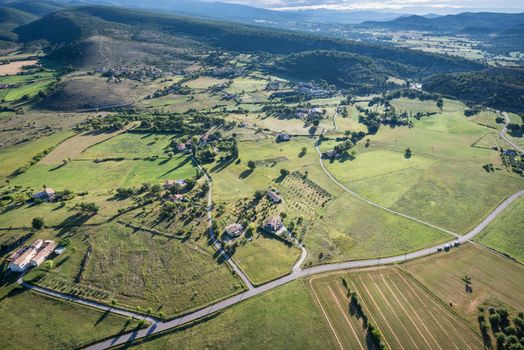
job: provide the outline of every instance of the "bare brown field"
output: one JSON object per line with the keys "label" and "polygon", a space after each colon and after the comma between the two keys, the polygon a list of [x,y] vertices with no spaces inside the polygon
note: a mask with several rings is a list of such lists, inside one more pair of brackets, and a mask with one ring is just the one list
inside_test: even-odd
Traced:
{"label": "bare brown field", "polygon": [[24,67],[33,65],[37,63],[39,61],[35,60],[27,60],[23,61],[18,61],[12,62],[5,64],[0,65],[0,76],[10,75],[14,75],[22,71]]}

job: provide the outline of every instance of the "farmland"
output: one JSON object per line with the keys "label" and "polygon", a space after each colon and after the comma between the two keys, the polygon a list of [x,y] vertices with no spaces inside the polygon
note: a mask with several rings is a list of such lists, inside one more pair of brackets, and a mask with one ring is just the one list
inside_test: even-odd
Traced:
{"label": "farmland", "polygon": [[[413,129],[403,127],[391,128],[380,128],[376,135],[369,136],[369,147],[356,146],[357,156],[353,161],[325,163],[329,171],[339,180],[365,197],[390,208],[461,233],[466,232],[503,199],[524,186],[524,181],[504,169],[493,173],[487,173],[481,166],[487,163],[500,164],[499,154],[488,146],[480,146],[478,140],[486,138],[491,129],[475,123],[460,114],[461,108],[456,101],[445,100],[443,113],[415,120]],[[399,101],[398,107],[412,112],[423,111],[429,101],[408,103]],[[411,148],[412,156],[406,158],[404,152],[406,148]],[[477,142],[477,147],[470,146]]]}
{"label": "farmland", "polygon": [[494,249],[500,252],[508,255],[522,263],[524,263],[524,242],[522,239],[522,231],[521,229],[524,224],[523,220],[524,216],[524,200],[519,199],[508,208],[487,227],[480,235],[476,237],[477,241]]}
{"label": "farmland", "polygon": [[286,274],[291,271],[291,267],[298,259],[300,252],[297,248],[286,244],[268,235],[261,234],[256,236],[253,240],[248,242],[243,246],[237,248],[233,257],[235,261],[254,284],[258,285]]}
{"label": "farmland", "polygon": [[[520,264],[473,244],[469,244],[451,252],[430,257],[414,262],[408,262],[405,269],[443,302],[447,304],[451,303],[455,311],[465,318],[473,329],[478,330],[477,315],[477,306],[484,306],[506,307],[512,312],[519,312],[524,309],[524,267]],[[469,294],[465,287],[464,276],[470,276],[472,289]]]}
{"label": "farmland", "polygon": [[[65,255],[55,259],[57,268],[45,274],[40,270],[33,271],[26,279],[37,284],[60,291],[79,295],[107,303],[114,299],[123,307],[166,317],[199,307],[221,298],[240,292],[243,288],[239,280],[235,278],[223,263],[217,264],[212,249],[207,247],[204,242],[185,241],[153,234],[145,231],[129,229],[115,223],[107,225],[81,229],[70,237],[72,246]],[[85,254],[89,254],[88,265],[81,269]]]}
{"label": "farmland", "polygon": [[[79,192],[86,191],[103,191],[117,188],[123,186],[136,186],[145,182],[159,183],[171,178],[187,178],[194,177],[196,172],[189,158],[184,156],[178,156],[171,159],[107,161],[102,162],[88,161],[72,161],[62,166],[37,164],[11,182],[12,184],[35,189],[41,188],[42,184],[61,190],[68,189]],[[76,176],[74,183],[69,180],[72,176]]]}
{"label": "farmland", "polygon": [[[364,328],[365,323],[356,305],[350,302],[347,295],[348,291],[356,293],[358,299],[369,322],[377,326],[384,338],[383,342],[387,348],[417,349],[421,347],[447,349],[482,348],[482,340],[443,304],[422,288],[394,268],[385,268],[381,270],[312,277],[309,281],[310,291],[317,300],[317,306],[324,311],[325,322],[331,327],[333,341],[339,344],[341,348],[367,349],[366,334]],[[346,280],[348,290],[344,285],[342,278]]]}
{"label": "farmland", "polygon": [[220,313],[215,317],[180,330],[176,330],[156,339],[138,344],[132,348],[149,349],[184,348],[191,349],[201,349],[206,347],[221,349],[273,348],[277,349],[292,348],[303,348],[332,349],[333,345],[327,328],[323,325],[321,317],[309,295],[303,281],[296,281],[241,303]]}
{"label": "farmland", "polygon": [[0,171],[0,177],[3,182],[18,169],[24,166],[31,161],[33,157],[39,154],[55,147],[62,141],[75,134],[70,131],[65,131],[67,132],[56,133],[47,137],[44,137],[29,143],[21,144],[5,150],[0,151],[0,161],[2,164]]}
{"label": "farmland", "polygon": [[3,316],[0,322],[3,331],[0,339],[5,348],[35,348],[36,343],[40,349],[75,349],[104,337],[131,330],[137,326],[137,322],[89,308],[47,297],[19,288],[0,289],[1,296],[0,309]]}

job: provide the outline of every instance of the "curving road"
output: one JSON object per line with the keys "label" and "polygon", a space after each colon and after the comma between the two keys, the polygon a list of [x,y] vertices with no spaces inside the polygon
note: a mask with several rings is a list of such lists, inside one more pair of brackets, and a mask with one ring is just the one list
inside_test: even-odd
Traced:
{"label": "curving road", "polygon": [[506,134],[508,130],[507,127],[508,125],[511,121],[507,113],[508,112],[499,112],[504,116],[505,120],[505,125],[503,129],[499,132],[499,137],[509,144],[512,147],[522,153],[524,153],[524,148],[523,148],[516,144],[506,137]]}
{"label": "curving road", "polygon": [[[350,269],[376,266],[382,264],[389,264],[398,263],[418,258],[437,253],[439,248],[445,244],[440,244],[434,246],[409,253],[392,257],[371,259],[328,264],[303,269],[296,265],[293,269],[292,273],[283,277],[260,286],[248,290],[242,293],[224,300],[192,313],[174,319],[169,321],[158,322],[145,329],[128,333],[92,345],[86,348],[95,350],[107,349],[117,345],[121,345],[156,333],[178,327],[178,326],[189,323],[238,303],[244,300],[258,295],[292,281],[311,275],[320,273]],[[494,210],[476,227],[466,234],[457,238],[449,243],[451,243],[457,240],[463,243],[471,239],[481,231],[515,200],[524,195],[524,190],[521,190],[508,198],[503,202]],[[304,252],[300,260],[305,259]]]}
{"label": "curving road", "polygon": [[[204,171],[206,179],[210,185],[207,213],[209,222],[210,233],[210,239],[219,253],[223,255],[232,268],[248,287],[247,291],[226,299],[194,312],[176,318],[169,321],[161,321],[125,310],[117,309],[105,305],[34,286],[24,283],[20,278],[19,283],[35,291],[55,297],[123,315],[146,320],[152,324],[147,328],[119,335],[87,347],[87,349],[107,349],[119,345],[126,344],[153,334],[171,329],[192,322],[226,308],[295,280],[320,273],[398,263],[426,256],[437,253],[444,243],[409,253],[391,257],[370,259],[327,264],[304,269],[300,267],[306,259],[307,253],[306,248],[302,247],[302,255],[294,265],[290,274],[257,287],[253,286],[249,280],[224,251],[222,246],[212,230],[212,197],[211,180]],[[323,164],[318,142],[316,148],[320,156],[320,164],[323,170],[330,179],[345,191],[368,204],[389,212],[445,232],[456,237],[450,243],[457,241],[463,243],[470,240],[479,233],[515,200],[524,195],[524,190],[519,191],[508,198],[486,216],[482,222],[465,235],[460,236],[455,233],[426,222],[379,205],[355,193],[336,180],[327,170]]]}
{"label": "curving road", "polygon": [[398,212],[386,207],[380,205],[362,196],[351,190],[334,178],[331,174],[325,167],[322,160],[322,154],[319,148],[319,143],[318,141],[315,147],[319,155],[320,159],[320,165],[325,174],[338,186],[342,189],[358,199],[370,205],[378,208],[388,212],[408,219],[419,223],[436,229],[454,236],[459,238],[458,234],[446,229],[416,218],[409,215]]}

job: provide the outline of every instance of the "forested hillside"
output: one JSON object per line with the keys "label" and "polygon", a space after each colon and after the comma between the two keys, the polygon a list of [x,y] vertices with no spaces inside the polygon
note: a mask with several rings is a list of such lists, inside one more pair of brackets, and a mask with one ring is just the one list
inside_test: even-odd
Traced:
{"label": "forested hillside", "polygon": [[423,86],[424,90],[431,92],[437,92],[450,97],[456,98],[475,103],[502,109],[520,112],[524,111],[524,69],[505,69],[491,69],[480,72],[473,72],[453,74],[441,74],[435,75],[425,80]]}
{"label": "forested hillside", "polygon": [[[313,59],[317,68],[336,65],[340,65],[336,74],[330,73],[326,80],[331,83],[340,83],[339,79],[340,69],[348,71],[356,61],[358,55],[367,57],[368,71],[386,71],[384,67],[399,68],[399,74],[405,77],[421,77],[436,73],[468,71],[481,69],[482,65],[467,60],[397,48],[386,47],[347,40],[341,40],[308,34],[266,29],[250,26],[163,15],[141,11],[117,9],[102,7],[85,7],[80,9],[61,11],[50,15],[16,30],[22,40],[27,41],[43,39],[53,44],[64,43],[71,43],[95,34],[100,34],[126,38],[133,37],[144,31],[155,31],[174,36],[189,37],[220,49],[241,52],[265,52],[278,55],[288,55],[317,50],[331,51],[331,54],[320,53],[288,57],[288,63],[281,69],[289,68],[289,72],[307,80],[311,79],[311,70],[299,70],[292,68],[298,64],[305,68]],[[387,64],[380,60],[388,60]]]}

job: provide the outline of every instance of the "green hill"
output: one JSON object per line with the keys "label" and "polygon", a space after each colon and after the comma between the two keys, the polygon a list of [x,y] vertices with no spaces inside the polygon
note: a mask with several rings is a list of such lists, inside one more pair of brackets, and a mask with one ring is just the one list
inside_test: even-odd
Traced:
{"label": "green hill", "polygon": [[65,8],[65,4],[54,1],[40,0],[21,0],[17,1],[13,1],[3,5],[10,8],[16,9],[32,14],[36,16],[41,17]]}
{"label": "green hill", "polygon": [[520,68],[492,68],[485,71],[450,74],[438,74],[428,78],[424,81],[423,88],[425,91],[436,92],[449,97],[456,98],[476,104],[481,104],[492,107],[519,113],[524,113],[524,69]]}
{"label": "green hill", "polygon": [[[463,59],[400,48],[388,47],[304,33],[270,29],[260,27],[184,17],[167,15],[136,10],[91,6],[56,12],[16,29],[21,41],[28,41],[44,39],[53,44],[61,44],[62,49],[53,53],[55,59],[68,64],[75,61],[74,55],[82,55],[86,48],[82,45],[83,39],[96,35],[103,35],[118,39],[124,39],[144,33],[162,33],[163,38],[187,38],[206,46],[224,50],[246,53],[269,52],[271,58],[261,64],[271,70],[303,80],[322,80],[340,87],[354,90],[358,88],[360,92],[384,90],[388,76],[419,79],[437,73],[446,73],[477,70],[484,68],[481,64]],[[169,46],[172,40],[164,39],[163,44]]]}
{"label": "green hill", "polygon": [[26,12],[20,10],[9,8],[0,8],[0,39],[5,40],[15,40],[17,36],[13,33],[11,31],[17,27],[31,22],[39,18]]}

